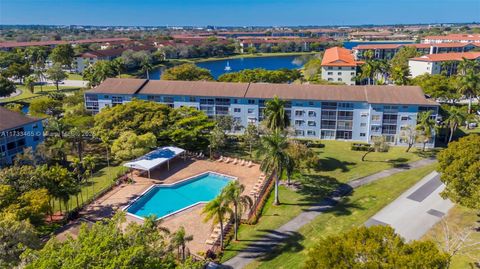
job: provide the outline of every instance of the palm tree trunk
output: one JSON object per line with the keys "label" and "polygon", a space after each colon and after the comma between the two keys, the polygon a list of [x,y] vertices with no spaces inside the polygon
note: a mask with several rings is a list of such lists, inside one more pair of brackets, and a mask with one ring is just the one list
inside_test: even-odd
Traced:
{"label": "palm tree trunk", "polygon": [[185,261],[185,244],[182,244],[181,249],[182,247],[182,261]]}
{"label": "palm tree trunk", "polygon": [[238,241],[238,206],[235,202],[234,204],[234,228],[235,240]]}
{"label": "palm tree trunk", "polygon": [[223,251],[223,235],[224,237],[223,232],[224,232],[223,229],[223,222],[222,218],[219,219],[220,227],[220,247]]}
{"label": "palm tree trunk", "polygon": [[278,190],[279,180],[279,176],[277,172],[276,171],[275,184],[275,194],[274,205],[278,205],[280,204],[279,199]]}
{"label": "palm tree trunk", "polygon": [[457,127],[457,126],[456,122],[452,127],[450,131],[450,137],[449,135],[448,143],[450,143],[452,141],[453,137],[453,135]]}

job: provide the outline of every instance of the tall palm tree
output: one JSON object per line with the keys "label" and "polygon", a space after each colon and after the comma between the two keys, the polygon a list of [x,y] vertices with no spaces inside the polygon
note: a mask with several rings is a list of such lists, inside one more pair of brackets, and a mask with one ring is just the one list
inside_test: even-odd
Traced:
{"label": "tall palm tree", "polygon": [[468,97],[468,113],[471,113],[472,101],[473,97],[480,93],[480,75],[476,73],[473,69],[468,69],[465,74],[458,77],[458,85],[459,93],[463,94],[467,99]]}
{"label": "tall palm tree", "polygon": [[142,73],[143,71],[146,75],[146,78],[149,79],[149,73],[153,68],[152,64],[147,60],[146,60],[142,62],[141,67]]}
{"label": "tall palm tree", "polygon": [[224,229],[224,225],[223,221],[227,215],[232,215],[233,213],[232,209],[229,206],[227,202],[221,194],[214,199],[207,203],[203,210],[202,209],[202,214],[206,214],[204,221],[212,220],[214,225],[218,223],[220,224],[220,246],[223,250],[224,233],[223,235]]}
{"label": "tall palm tree", "polygon": [[241,184],[236,180],[230,181],[228,185],[224,188],[222,192],[224,197],[228,203],[233,204],[234,210],[234,228],[235,240],[238,240],[238,235],[237,231],[238,231],[239,220],[246,208],[250,209],[253,204],[252,199],[247,195],[242,195],[243,191],[244,193],[245,186]]}
{"label": "tall palm tree", "polygon": [[[91,178],[93,176],[93,172],[95,168],[96,164],[96,160],[94,156],[88,155],[81,160],[79,161],[81,161],[86,175],[89,175],[86,177],[87,181],[89,176]],[[92,190],[93,194],[95,193],[94,186],[94,184],[92,184]],[[88,188],[87,186],[87,190],[88,192]],[[87,195],[88,197],[88,194]]]}
{"label": "tall palm tree", "polygon": [[448,124],[450,130],[449,131],[450,133],[448,137],[448,143],[450,143],[453,137],[454,132],[455,132],[458,127],[459,126],[465,122],[466,118],[466,116],[464,112],[461,108],[453,106],[449,108],[448,112],[448,116],[446,120]]}
{"label": "tall palm tree", "polygon": [[266,135],[261,138],[261,148],[258,153],[261,154],[262,163],[261,161],[260,169],[266,173],[270,173],[275,175],[275,196],[274,203],[275,205],[279,204],[278,186],[280,178],[284,170],[288,160],[287,148],[288,146],[288,141],[285,133],[277,129],[270,134]]}
{"label": "tall palm tree", "polygon": [[470,71],[475,69],[478,68],[479,64],[476,60],[471,60],[466,58],[462,58],[462,61],[459,62],[457,66],[457,71],[458,75],[464,76],[465,75]]}
{"label": "tall palm tree", "polygon": [[290,122],[285,110],[286,101],[282,100],[275,96],[273,99],[266,102],[266,106],[264,111],[266,124],[270,130],[283,130],[288,127]]}
{"label": "tall palm tree", "polygon": [[423,145],[423,149],[421,150],[425,151],[426,143],[432,138],[435,131],[436,125],[435,120],[431,119],[432,111],[427,111],[425,112],[420,112],[418,116],[416,129],[419,131],[419,137],[420,141]]}
{"label": "tall palm tree", "polygon": [[193,236],[191,235],[186,235],[185,229],[183,226],[179,226],[181,227],[174,233],[173,233],[171,241],[172,241],[173,246],[177,248],[179,257],[181,255],[183,262],[185,259],[186,242],[187,243],[193,240]]}

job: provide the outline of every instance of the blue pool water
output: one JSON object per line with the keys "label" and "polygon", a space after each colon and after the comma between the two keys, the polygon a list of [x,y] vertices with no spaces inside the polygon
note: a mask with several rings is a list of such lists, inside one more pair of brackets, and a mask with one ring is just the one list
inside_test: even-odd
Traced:
{"label": "blue pool water", "polygon": [[171,186],[164,186],[158,185],[153,187],[127,208],[127,212],[134,214],[141,217],[146,217],[150,215],[155,215],[158,219],[190,206],[199,202],[207,202],[215,198],[228,183],[229,181],[234,179],[233,177],[225,176],[219,174],[207,172],[209,173],[202,174],[193,178]]}
{"label": "blue pool water", "polygon": [[[245,69],[249,69],[262,68],[268,70],[274,70],[286,68],[287,69],[297,69],[302,67],[304,63],[302,56],[288,55],[290,56],[273,56],[245,58],[241,58],[218,60],[213,61],[199,62],[195,64],[198,66],[210,70],[212,76],[216,79],[221,75],[225,73],[232,72],[237,72]],[[160,79],[162,69],[155,69],[150,73],[150,78],[156,80]],[[225,68],[228,64],[232,70],[226,72]]]}

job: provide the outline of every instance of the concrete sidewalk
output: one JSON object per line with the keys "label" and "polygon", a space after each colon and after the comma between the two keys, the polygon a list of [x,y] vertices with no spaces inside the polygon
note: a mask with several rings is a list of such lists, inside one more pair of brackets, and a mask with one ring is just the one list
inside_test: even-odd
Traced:
{"label": "concrete sidewalk", "polygon": [[364,224],[368,227],[374,225],[389,225],[395,229],[395,231],[408,241],[419,239],[451,209],[454,205],[449,199],[445,200],[438,195],[446,187],[440,180],[438,172],[432,172],[411,188],[405,192],[399,197],[380,211]]}
{"label": "concrete sidewalk", "polygon": [[276,230],[269,231],[263,238],[260,238],[239,252],[239,254],[222,264],[227,268],[242,268],[253,261],[263,256],[275,248],[276,246],[289,238],[294,237],[298,235],[298,230],[303,226],[309,223],[319,215],[335,206],[342,197],[350,193],[353,189],[392,175],[404,171],[425,166],[434,163],[435,159],[424,159],[410,163],[400,168],[395,168],[387,169],[377,173],[350,182],[341,186],[328,197],[318,202],[318,204],[304,211],[294,218]]}

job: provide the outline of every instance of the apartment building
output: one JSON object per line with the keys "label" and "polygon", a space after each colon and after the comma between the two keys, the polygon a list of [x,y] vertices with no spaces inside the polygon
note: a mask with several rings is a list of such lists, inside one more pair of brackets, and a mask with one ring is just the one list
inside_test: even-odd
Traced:
{"label": "apartment building", "polygon": [[440,53],[461,52],[467,52],[472,50],[475,48],[480,47],[480,44],[470,43],[460,43],[450,43],[428,44],[364,44],[356,46],[352,50],[354,56],[356,60],[361,60],[365,59],[364,54],[367,51],[373,51],[375,59],[391,60],[399,50],[403,47],[415,47],[418,52],[422,54],[436,54]]}
{"label": "apartment building", "polygon": [[[257,124],[263,120],[266,102],[276,96],[287,101],[286,110],[296,137],[312,139],[336,139],[341,140],[371,142],[373,137],[383,136],[393,144],[404,145],[403,131],[408,127],[415,128],[419,112],[431,110],[436,118],[439,104],[426,98],[420,87],[414,86],[362,86],[250,83],[236,83],[197,81],[172,81],[133,79],[112,79],[105,80],[101,85],[85,93],[85,108],[93,113],[97,113],[104,108],[126,103],[134,98],[162,103],[174,107],[190,106],[203,111],[210,117],[221,115],[231,115],[243,128],[250,124]],[[427,146],[434,147],[433,139]],[[241,128],[234,132],[243,132]]]}
{"label": "apartment building", "polygon": [[436,36],[427,36],[423,38],[422,43],[430,44],[447,43],[452,43],[456,42],[461,43],[480,43],[480,34],[448,34],[450,35]]}
{"label": "apartment building", "polygon": [[43,141],[43,127],[41,119],[25,116],[19,113],[11,111],[0,106],[0,167],[7,165],[12,164],[16,155],[23,152],[24,148],[31,147],[35,149],[37,145]]}
{"label": "apartment building", "polygon": [[429,75],[444,73],[448,76],[455,74],[457,74],[457,69],[458,63],[464,59],[475,60],[480,61],[480,52],[466,52],[464,53],[452,53],[432,54],[424,55],[420,57],[413,58],[409,60],[409,67],[412,77],[414,77],[425,74],[431,74]]}
{"label": "apartment building", "polygon": [[322,79],[327,81],[334,82],[343,83],[347,85],[355,85],[356,83],[355,78],[357,74],[358,68],[363,62],[355,60],[353,55],[351,51],[347,49],[339,47],[334,47],[326,50],[322,59],[321,68],[321,73]]}

